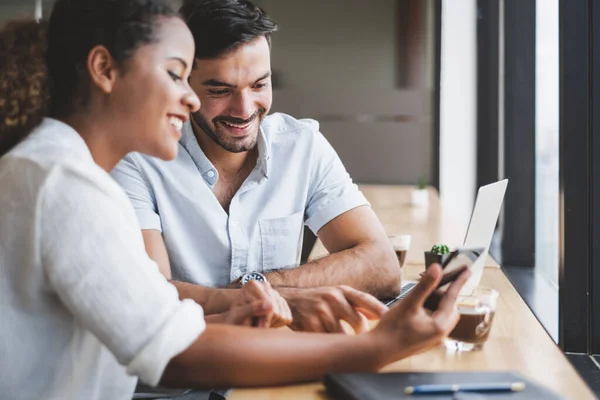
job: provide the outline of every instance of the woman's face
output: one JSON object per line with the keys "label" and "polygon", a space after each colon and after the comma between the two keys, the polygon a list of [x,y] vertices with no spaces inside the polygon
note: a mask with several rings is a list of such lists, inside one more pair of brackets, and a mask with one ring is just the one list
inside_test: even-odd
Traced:
{"label": "woman's face", "polygon": [[120,68],[112,90],[108,97],[110,116],[119,125],[115,127],[115,133],[119,135],[118,139],[127,152],[132,151],[140,152],[166,160],[170,160],[176,157],[179,140],[181,136],[181,126],[188,120],[190,112],[196,112],[200,106],[200,101],[188,84],[188,78],[194,57],[194,40],[185,23],[177,17],[159,18],[156,34],[158,41],[139,47],[131,57]]}

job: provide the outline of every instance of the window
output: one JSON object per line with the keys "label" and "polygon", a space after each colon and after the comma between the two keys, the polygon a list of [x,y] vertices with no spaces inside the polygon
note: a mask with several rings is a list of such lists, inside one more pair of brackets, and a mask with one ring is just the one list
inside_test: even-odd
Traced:
{"label": "window", "polygon": [[536,237],[535,241],[536,271],[551,281],[553,285],[558,286],[559,216],[559,23],[558,0],[538,0],[536,10],[536,144],[535,155],[536,161],[535,194],[536,198],[535,223]]}

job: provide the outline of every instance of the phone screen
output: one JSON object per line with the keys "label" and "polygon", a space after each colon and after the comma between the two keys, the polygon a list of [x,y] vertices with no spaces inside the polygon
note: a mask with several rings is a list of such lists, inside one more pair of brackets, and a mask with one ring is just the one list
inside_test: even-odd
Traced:
{"label": "phone screen", "polygon": [[483,252],[483,249],[477,248],[459,248],[451,254],[451,255],[446,261],[443,266],[444,273],[448,273],[453,271],[460,267],[465,266],[468,268],[470,268],[474,262],[478,259]]}
{"label": "phone screen", "polygon": [[469,269],[484,252],[484,248],[459,248],[452,253],[444,263],[442,266],[443,270],[443,275],[438,287],[443,286],[457,279],[458,277],[464,269]]}
{"label": "phone screen", "polygon": [[[451,254],[442,267],[443,267],[443,274],[437,288],[440,288],[449,284],[458,278],[464,270],[470,268],[475,262],[484,252],[484,248],[459,248]],[[436,291],[431,294],[425,302],[424,307],[432,311],[436,310],[443,292]]]}

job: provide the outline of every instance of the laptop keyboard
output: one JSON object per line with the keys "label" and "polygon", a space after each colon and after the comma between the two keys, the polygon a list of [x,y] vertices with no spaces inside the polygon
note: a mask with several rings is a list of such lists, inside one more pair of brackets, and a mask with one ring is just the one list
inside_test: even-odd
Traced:
{"label": "laptop keyboard", "polygon": [[401,300],[416,286],[416,282],[410,282],[402,286],[400,295],[397,297],[386,303],[384,304],[389,307]]}

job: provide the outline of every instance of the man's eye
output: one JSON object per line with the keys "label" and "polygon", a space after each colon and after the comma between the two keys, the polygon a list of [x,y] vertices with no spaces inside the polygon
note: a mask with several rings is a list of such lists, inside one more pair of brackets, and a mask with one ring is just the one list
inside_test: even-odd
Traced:
{"label": "man's eye", "polygon": [[180,81],[182,78],[178,75],[170,71],[168,71],[169,74],[171,78],[175,81]]}
{"label": "man's eye", "polygon": [[212,95],[223,95],[228,93],[228,90],[208,90],[208,92]]}
{"label": "man's eye", "polygon": [[260,89],[265,87],[268,85],[265,83],[260,83],[262,84],[258,84],[253,87],[256,89]]}

